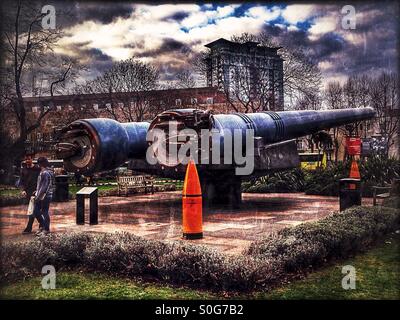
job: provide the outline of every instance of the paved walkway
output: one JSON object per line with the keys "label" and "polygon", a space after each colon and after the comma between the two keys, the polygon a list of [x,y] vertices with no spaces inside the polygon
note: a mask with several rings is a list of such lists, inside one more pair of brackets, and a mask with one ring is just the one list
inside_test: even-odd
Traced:
{"label": "paved walkway", "polygon": [[[210,246],[228,253],[239,253],[253,241],[283,228],[297,225],[307,221],[314,221],[322,218],[339,209],[338,197],[309,196],[299,193],[290,194],[244,194],[241,207],[234,210],[222,207],[205,210],[203,214],[204,226],[204,238],[193,242]],[[75,214],[76,202],[72,201],[60,203],[52,203],[50,210],[52,221],[51,232],[69,232],[73,231],[104,232],[127,231],[146,238],[171,241],[181,241],[181,216],[181,192],[163,192],[152,195],[135,195],[128,197],[105,197],[99,198],[99,224],[94,226],[87,225],[79,226],[75,224]],[[27,220],[25,212],[28,206],[12,206],[0,208],[0,228],[3,241],[21,241],[34,237],[34,235],[21,235]],[[370,204],[372,199],[363,199],[363,204]]]}

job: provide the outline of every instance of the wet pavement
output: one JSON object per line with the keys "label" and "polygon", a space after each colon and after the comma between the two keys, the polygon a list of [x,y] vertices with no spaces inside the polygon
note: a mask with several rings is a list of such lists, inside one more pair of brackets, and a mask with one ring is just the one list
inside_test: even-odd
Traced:
{"label": "wet pavement", "polygon": [[[200,240],[192,240],[193,243],[203,244],[225,252],[234,254],[239,253],[253,241],[259,239],[286,227],[295,226],[304,222],[313,221],[320,219],[339,209],[339,202],[337,197],[310,196],[299,193],[289,194],[243,194],[243,202],[239,209],[232,209],[225,207],[220,207],[203,210],[203,226],[204,238]],[[99,197],[99,225],[88,225],[88,199],[86,203],[86,225],[75,225],[76,201],[72,200],[68,202],[52,203],[50,208],[52,232],[69,232],[73,231],[104,232],[127,231],[144,238],[171,241],[187,241],[181,239],[181,192],[163,192],[152,195],[148,194],[134,195],[127,197]],[[34,237],[34,235],[20,235],[27,222],[26,212],[27,205],[0,207],[0,230],[3,241],[22,241]],[[372,199],[363,199],[363,204],[372,204]],[[37,221],[33,227],[37,229]]]}

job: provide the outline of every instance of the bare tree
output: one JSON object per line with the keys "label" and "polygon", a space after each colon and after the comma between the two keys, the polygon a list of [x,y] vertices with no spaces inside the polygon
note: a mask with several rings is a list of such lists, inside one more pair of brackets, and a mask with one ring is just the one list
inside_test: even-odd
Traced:
{"label": "bare tree", "polygon": [[365,75],[357,76],[356,79],[356,85],[357,91],[356,89],[357,95],[357,107],[367,107],[371,105],[370,88],[370,83],[371,81],[369,76],[364,74]]}
{"label": "bare tree", "polygon": [[153,98],[150,91],[156,89],[158,86],[159,73],[157,69],[149,64],[131,58],[115,63],[110,69],[100,76],[82,86],[78,90],[82,93],[91,93],[95,94],[102,93],[107,96],[108,102],[106,106],[106,110],[110,116],[119,121],[143,121],[146,114],[149,110]]}
{"label": "bare tree", "polygon": [[[399,103],[398,90],[398,81],[397,74],[384,72],[377,76],[373,77],[368,75],[352,76],[345,82],[343,86],[336,82],[329,82],[324,93],[324,97],[327,107],[331,109],[336,109],[350,107],[373,107],[376,112],[376,118],[363,122],[365,129],[370,125],[375,126],[379,133],[386,136],[388,140],[387,152],[395,144],[400,126],[400,116],[398,104]],[[337,151],[340,144],[340,132],[346,132],[345,127],[340,127],[332,129],[334,138],[333,140],[336,152],[335,158],[337,161]],[[352,127],[353,132],[359,135],[360,123],[355,123]]]}
{"label": "bare tree", "polygon": [[346,107],[350,108],[354,108],[357,107],[357,102],[358,104],[357,97],[358,99],[357,90],[357,78],[355,77],[349,77],[343,87],[343,92],[346,103]]}
{"label": "bare tree", "polygon": [[372,80],[370,86],[371,105],[376,111],[377,115],[376,117],[378,126],[381,134],[386,135],[388,140],[388,145],[387,150],[389,151],[390,147],[394,145],[396,137],[398,138],[398,134],[400,126],[399,98],[398,93],[398,75],[394,73],[389,73],[383,72],[380,76]]}
{"label": "bare tree", "polygon": [[268,110],[272,100],[275,99],[271,86],[276,87],[273,89],[277,90],[277,83],[271,84],[268,82],[269,76],[269,70],[265,69],[261,69],[251,68],[251,70],[245,67],[241,67],[237,66],[231,70],[231,82],[229,86],[224,86],[224,90],[227,102],[230,104],[231,108],[237,112],[254,112]]}
{"label": "bare tree", "polygon": [[298,110],[317,110],[321,108],[321,104],[322,98],[318,92],[316,93],[310,92],[306,94],[304,94],[298,98],[296,104],[295,109]]}
{"label": "bare tree", "polygon": [[[20,1],[5,3],[3,9],[7,9],[7,15],[4,15],[2,34],[4,53],[4,65],[1,69],[2,91],[2,101],[8,101],[1,104],[8,109],[3,112],[12,112],[18,122],[18,135],[10,144],[12,158],[18,159],[24,154],[24,144],[29,133],[38,128],[47,114],[53,110],[49,108],[42,108],[39,114],[34,118],[28,117],[24,100],[24,96],[30,93],[31,86],[27,80],[33,65],[38,67],[37,73],[51,69],[52,76],[47,83],[47,87],[51,95],[63,84],[69,79],[72,73],[73,64],[61,63],[55,59],[52,51],[62,34],[61,28],[49,29],[43,29],[41,23],[45,15],[41,10],[41,6],[38,2]],[[64,13],[58,12],[59,16]]]}
{"label": "bare tree", "polygon": [[326,88],[324,92],[324,97],[327,103],[327,107],[330,109],[339,109],[343,108],[343,91],[342,87],[340,83],[336,81],[332,81],[328,83]]}
{"label": "bare tree", "polygon": [[[344,94],[343,89],[340,83],[336,81],[330,81],[327,85],[323,95],[326,102],[327,108],[332,109],[339,109],[343,108],[344,104]],[[342,139],[340,133],[346,130],[342,127],[335,127],[331,129],[333,137],[332,141],[333,143],[335,164],[338,160],[338,156],[339,148],[342,143]]]}
{"label": "bare tree", "polygon": [[176,75],[177,80],[176,83],[176,87],[179,88],[192,88],[196,86],[196,83],[194,75],[192,71],[190,70],[183,70]]}
{"label": "bare tree", "polygon": [[[258,36],[246,33],[231,38],[232,41],[242,43],[250,41],[259,42],[261,46],[272,47],[281,47],[278,52],[284,61],[283,64],[283,81],[285,96],[289,98],[292,106],[295,106],[298,99],[308,99],[311,101],[318,95],[321,83],[321,73],[317,65],[316,61],[314,61],[306,48],[298,47],[299,46],[293,47],[290,42],[283,40],[280,44],[272,38],[267,32],[261,32]],[[309,94],[309,98],[305,97]]]}

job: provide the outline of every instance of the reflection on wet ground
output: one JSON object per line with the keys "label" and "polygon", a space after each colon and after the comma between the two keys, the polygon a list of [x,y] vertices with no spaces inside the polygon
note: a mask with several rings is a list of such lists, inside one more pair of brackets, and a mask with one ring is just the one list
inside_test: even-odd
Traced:
{"label": "reflection on wet ground", "polygon": [[[338,197],[309,196],[299,193],[289,194],[243,194],[243,202],[240,207],[235,209],[224,207],[204,208],[203,219],[204,238],[193,242],[213,247],[228,253],[239,253],[253,241],[275,232],[283,228],[297,225],[303,222],[318,220],[339,209]],[[50,211],[52,219],[52,232],[69,232],[73,231],[104,232],[127,231],[146,238],[170,241],[181,241],[181,192],[164,192],[151,195],[135,195],[128,197],[107,197],[99,198],[99,224],[94,226],[87,224],[81,226],[75,225],[75,215],[76,205],[75,201],[60,203],[52,203]],[[27,205],[0,208],[0,228],[3,241],[22,241],[34,235],[23,236],[21,233],[27,221],[26,213]],[[370,204],[370,199],[363,199],[363,204]]]}

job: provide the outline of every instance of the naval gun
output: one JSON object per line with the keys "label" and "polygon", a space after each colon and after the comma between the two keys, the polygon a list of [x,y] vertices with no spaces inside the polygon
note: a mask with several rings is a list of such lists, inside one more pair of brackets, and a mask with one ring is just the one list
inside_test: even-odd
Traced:
{"label": "naval gun", "polygon": [[[371,108],[352,108],[350,109],[326,110],[283,111],[277,112],[270,111],[254,113],[213,114],[207,111],[196,109],[176,109],[163,112],[158,115],[150,122],[139,122],[121,123],[111,119],[102,118],[77,120],[63,128],[60,133],[60,141],[56,147],[57,157],[64,160],[65,170],[84,174],[112,170],[129,160],[129,169],[160,176],[180,179],[184,178],[186,164],[179,161],[168,161],[170,150],[179,150],[189,141],[196,141],[195,148],[189,149],[191,157],[196,156],[203,194],[206,204],[221,203],[238,204],[241,200],[241,179],[254,175],[261,175],[274,170],[282,170],[297,167],[300,163],[295,139],[335,127],[341,126],[373,118],[376,112]],[[232,156],[232,151],[236,148],[242,152],[249,151],[253,162],[251,172],[244,175],[237,175],[237,169],[244,166]],[[167,147],[163,149],[166,158],[155,163],[149,163],[148,152],[150,147],[154,147],[157,140],[162,140]],[[157,131],[164,133],[161,138],[149,139],[149,133]],[[218,134],[204,137],[203,132],[216,132]],[[210,161],[215,152],[220,161]],[[246,139],[251,131],[251,139]],[[185,137],[181,140],[183,131]],[[240,139],[234,138],[241,135]],[[210,140],[203,144],[204,140]]]}

